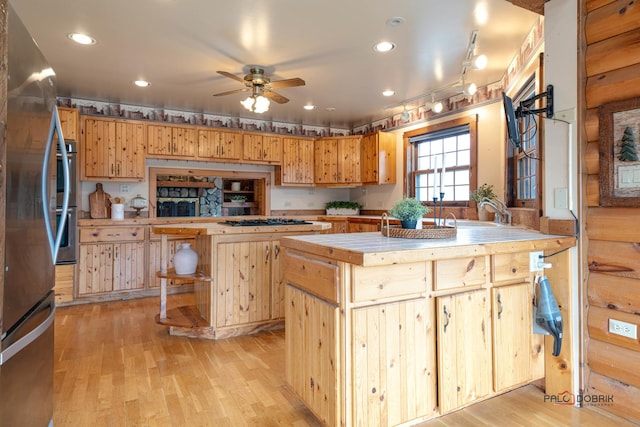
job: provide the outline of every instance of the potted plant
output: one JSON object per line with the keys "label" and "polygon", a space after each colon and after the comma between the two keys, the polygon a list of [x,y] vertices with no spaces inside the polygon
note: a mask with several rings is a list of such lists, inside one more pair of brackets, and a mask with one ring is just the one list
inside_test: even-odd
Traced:
{"label": "potted plant", "polygon": [[470,193],[470,198],[475,202],[477,207],[479,220],[483,221],[487,221],[491,220],[492,213],[483,208],[480,208],[480,203],[484,198],[493,199],[498,197],[493,190],[493,185],[485,183],[479,187],[475,190]]}
{"label": "potted plant", "polygon": [[430,208],[422,204],[421,202],[414,198],[404,198],[396,202],[389,211],[389,215],[400,220],[402,228],[406,228],[415,229],[418,220],[422,218],[426,214],[430,212]]}
{"label": "potted plant", "polygon": [[326,215],[359,215],[360,209],[362,207],[359,203],[355,202],[347,201],[333,201],[326,203]]}

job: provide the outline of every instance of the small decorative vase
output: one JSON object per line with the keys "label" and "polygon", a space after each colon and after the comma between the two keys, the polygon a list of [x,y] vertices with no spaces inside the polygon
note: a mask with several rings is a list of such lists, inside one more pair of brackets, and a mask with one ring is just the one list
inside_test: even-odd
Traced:
{"label": "small decorative vase", "polygon": [[483,207],[482,208],[478,208],[478,213],[479,221],[492,221],[494,217],[493,212],[490,212]]}
{"label": "small decorative vase", "polygon": [[417,224],[417,220],[401,220],[401,227],[407,229],[416,229]]}
{"label": "small decorative vase", "polygon": [[198,253],[190,248],[190,243],[183,243],[180,249],[174,253],[174,263],[176,274],[181,275],[193,274],[196,271],[198,259]]}

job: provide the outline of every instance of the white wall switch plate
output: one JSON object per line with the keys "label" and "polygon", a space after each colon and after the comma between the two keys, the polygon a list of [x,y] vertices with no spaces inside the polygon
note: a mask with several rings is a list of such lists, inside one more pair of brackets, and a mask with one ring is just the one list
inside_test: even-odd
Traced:
{"label": "white wall switch plate", "polygon": [[629,338],[637,340],[637,325],[635,324],[625,322],[614,319],[609,319],[609,332],[615,334]]}
{"label": "white wall switch plate", "polygon": [[543,263],[545,259],[541,258],[544,255],[542,251],[538,251],[534,252],[530,252],[530,261],[529,259],[530,272],[534,272],[543,270],[543,266],[539,266],[539,263]]}
{"label": "white wall switch plate", "polygon": [[120,184],[120,193],[128,193],[129,191],[129,185],[127,184]]}
{"label": "white wall switch plate", "polygon": [[554,191],[554,207],[558,209],[567,209],[568,207],[568,190],[565,186],[564,188],[555,188]]}

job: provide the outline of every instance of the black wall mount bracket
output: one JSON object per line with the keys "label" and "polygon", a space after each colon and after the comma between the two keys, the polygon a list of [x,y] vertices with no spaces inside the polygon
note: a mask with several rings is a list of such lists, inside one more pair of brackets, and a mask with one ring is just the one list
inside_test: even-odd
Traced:
{"label": "black wall mount bracket", "polygon": [[[534,114],[545,113],[547,118],[552,118],[554,114],[554,92],[553,85],[547,85],[546,91],[531,97],[525,100],[521,101],[515,113],[516,118],[524,117],[525,115]],[[536,101],[541,99],[545,99],[545,104],[543,108],[531,109],[530,107],[534,105]]]}

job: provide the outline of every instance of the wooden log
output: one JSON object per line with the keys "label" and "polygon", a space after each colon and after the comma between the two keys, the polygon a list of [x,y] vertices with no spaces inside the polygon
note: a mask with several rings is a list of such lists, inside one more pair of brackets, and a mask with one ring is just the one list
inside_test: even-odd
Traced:
{"label": "wooden log", "polygon": [[616,0],[585,0],[585,3],[586,11],[590,12],[596,9],[606,5],[615,1]]}
{"label": "wooden log", "polygon": [[599,175],[595,174],[593,175],[588,175],[586,185],[586,196],[587,206],[592,207],[599,207],[599,199],[600,195],[599,192],[600,190]]}
{"label": "wooden log", "polygon": [[633,278],[621,277],[612,275],[596,273],[589,274],[587,285],[587,289],[589,305],[614,310],[623,311],[632,314],[640,314],[640,280]]}
{"label": "wooden log", "polygon": [[634,6],[634,0],[618,0],[594,10],[587,15],[585,27],[585,35],[587,44],[592,44],[605,39],[630,31],[634,30],[640,27],[640,8]]}
{"label": "wooden log", "polygon": [[599,143],[597,140],[586,143],[585,160],[586,173],[590,175],[596,174],[595,175],[599,174],[599,164],[600,166],[599,157]]}
{"label": "wooden log", "polygon": [[633,65],[638,62],[640,55],[640,31],[635,30],[620,34],[589,45],[586,50],[585,62],[586,72],[586,76],[590,76]]}
{"label": "wooden log", "polygon": [[638,220],[640,213],[640,209],[636,208],[590,208],[587,213],[588,235],[590,240],[603,240],[623,242],[640,242],[640,229],[638,226]]}
{"label": "wooden log", "polygon": [[612,396],[613,401],[610,406],[606,406],[606,410],[636,423],[640,423],[640,405],[638,404],[640,393],[640,389],[606,377],[596,373],[591,373],[588,380],[587,392],[591,395],[595,395]]}
{"label": "wooden log", "polygon": [[640,63],[626,67],[595,75],[587,78],[586,91],[586,96],[587,108],[593,108],[611,102],[623,100],[640,96]]}
{"label": "wooden log", "polygon": [[631,324],[640,325],[640,316],[638,315],[592,306],[588,309],[587,320],[587,324],[590,340],[598,340],[603,342],[612,344],[632,350],[636,352],[640,352],[640,342],[636,339],[626,337],[609,332],[609,319],[613,319]]}
{"label": "wooden log", "polygon": [[640,279],[640,256],[639,258],[640,247],[639,243],[617,242],[597,240],[591,240],[588,249],[587,259],[590,271],[595,272],[623,277]]}
{"label": "wooden log", "polygon": [[636,387],[640,387],[640,372],[637,368],[640,364],[640,353],[632,350],[595,340],[591,339],[588,345],[587,354],[587,358],[591,371],[598,373]]}
{"label": "wooden log", "polygon": [[599,114],[597,108],[593,108],[586,110],[585,125],[586,141],[590,142],[599,140]]}

